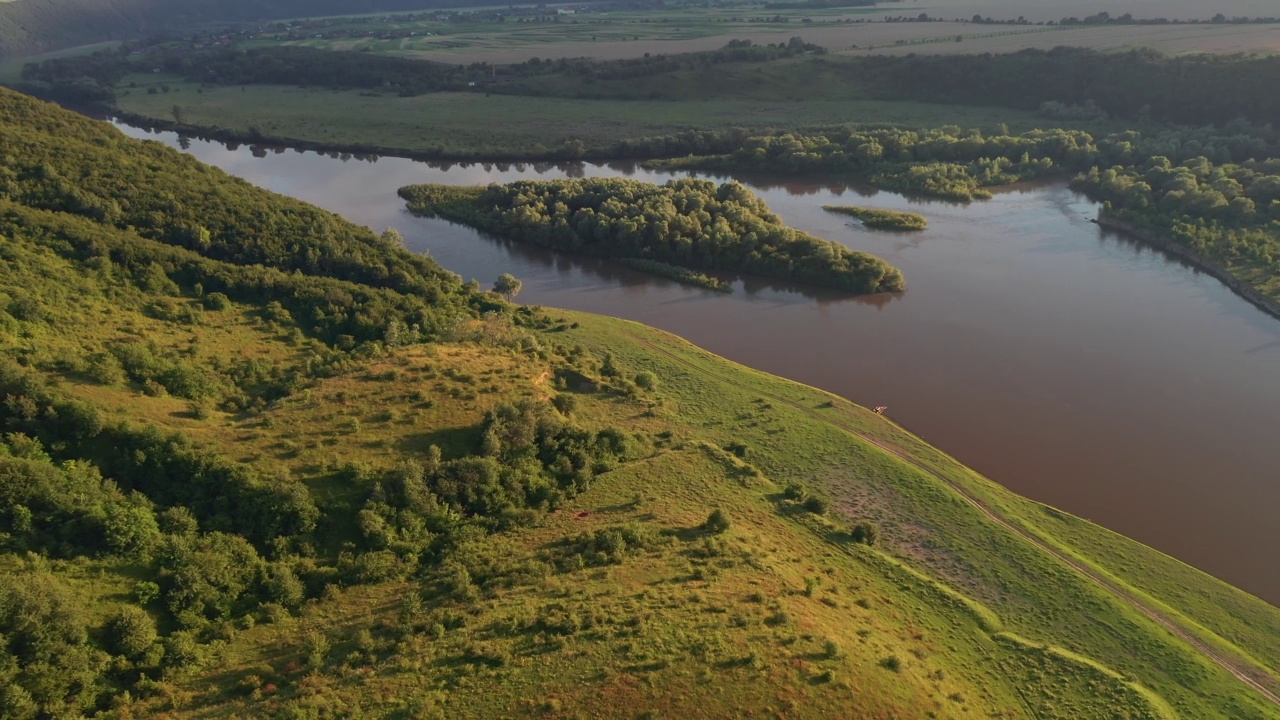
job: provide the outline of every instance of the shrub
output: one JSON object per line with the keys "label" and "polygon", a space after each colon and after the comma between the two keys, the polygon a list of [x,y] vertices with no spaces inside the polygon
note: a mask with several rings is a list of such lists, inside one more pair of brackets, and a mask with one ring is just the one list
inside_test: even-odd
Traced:
{"label": "shrub", "polygon": [[836,659],[842,656],[842,652],[840,646],[834,639],[827,639],[824,644],[823,654],[828,659]]}
{"label": "shrub", "polygon": [[556,410],[565,415],[570,415],[577,409],[577,400],[573,395],[561,394],[554,397],[551,401]]}
{"label": "shrub", "polygon": [[717,508],[711,512],[702,526],[702,531],[712,534],[721,534],[728,531],[730,524],[728,517],[721,509]]}
{"label": "shrub", "polygon": [[133,595],[136,601],[142,605],[147,605],[160,596],[160,588],[158,584],[154,582],[144,580],[136,583],[133,590]]}
{"label": "shrub", "polygon": [[165,651],[164,656],[166,665],[176,667],[184,667],[200,665],[205,656],[205,650],[190,631],[180,631],[172,634],[165,639]]}
{"label": "shrub", "polygon": [[900,672],[903,665],[901,660],[895,655],[891,655],[880,662],[881,666],[894,672]]}
{"label": "shrub", "polygon": [[616,364],[614,356],[610,353],[606,353],[600,369],[600,375],[607,377],[615,377],[621,374]]}
{"label": "shrub", "polygon": [[139,657],[147,651],[157,639],[157,631],[154,621],[148,613],[138,607],[124,606],[110,617],[104,625],[108,648],[114,653],[131,658]]}
{"label": "shrub", "polygon": [[658,387],[659,382],[656,375],[651,372],[646,371],[637,374],[634,381],[636,386],[644,390],[653,391]]}
{"label": "shrub", "polygon": [[44,314],[40,303],[31,297],[21,297],[11,301],[8,307],[8,313],[18,320],[29,322],[37,322],[43,319]]}
{"label": "shrub", "polygon": [[194,401],[188,404],[188,411],[192,418],[198,420],[208,420],[212,415],[212,409],[210,405],[207,401]]}
{"label": "shrub", "polygon": [[850,535],[854,542],[870,546],[876,544],[880,536],[880,529],[875,523],[868,521],[862,521],[853,526],[850,532]]}
{"label": "shrub", "polygon": [[117,385],[125,381],[126,377],[125,371],[119,360],[113,355],[103,352],[98,352],[90,356],[85,370],[87,375],[96,382],[103,385],[112,386]]}
{"label": "shrub", "polygon": [[286,608],[295,609],[300,605],[305,598],[306,587],[289,566],[282,563],[276,563],[271,568],[269,577],[265,584],[266,595],[271,600]]}
{"label": "shrub", "polygon": [[307,647],[307,666],[313,670],[321,670],[325,665],[332,646],[328,638],[322,634],[317,632],[313,632],[308,636]]}
{"label": "shrub", "polygon": [[808,498],[808,494],[806,489],[798,483],[789,483],[784,490],[784,498],[788,500],[802,502]]}
{"label": "shrub", "polygon": [[829,502],[823,498],[815,497],[808,497],[803,504],[804,509],[812,513],[820,515],[826,514],[829,509]]}

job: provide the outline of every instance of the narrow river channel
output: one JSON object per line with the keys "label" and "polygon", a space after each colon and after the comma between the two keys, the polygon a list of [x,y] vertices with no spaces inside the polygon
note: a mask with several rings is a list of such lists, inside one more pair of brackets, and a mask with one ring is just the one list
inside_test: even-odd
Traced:
{"label": "narrow river channel", "polygon": [[[193,140],[180,142],[195,157],[268,189],[302,199],[379,230],[394,225],[414,250],[428,251],[445,267],[487,285],[505,271],[524,280],[520,301],[630,318],[667,330],[738,362],[830,390],[865,405],[887,405],[890,416],[975,469],[1022,494],[1076,513],[1163,551],[1280,605],[1280,323],[1238,298],[1216,280],[1095,226],[1096,206],[1061,184],[1020,188],[971,205],[921,201],[836,183],[742,178],[790,225],[887,259],[905,272],[909,290],[899,297],[847,298],[749,280],[728,296],[687,287],[600,261],[561,256],[480,236],[467,228],[407,215],[396,188],[416,181],[460,184],[584,175],[625,175],[663,183],[668,176],[624,166],[478,165],[443,168],[398,158],[365,160],[290,151],[264,151]],[[866,231],[820,207],[834,203],[910,209],[928,216],[929,230],[911,235]],[[121,126],[124,132],[179,147],[178,137]]]}

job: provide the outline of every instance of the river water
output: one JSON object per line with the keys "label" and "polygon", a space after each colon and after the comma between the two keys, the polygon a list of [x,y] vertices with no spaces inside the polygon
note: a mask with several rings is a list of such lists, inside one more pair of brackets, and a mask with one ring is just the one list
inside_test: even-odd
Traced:
{"label": "river water", "polygon": [[[1027,496],[1066,509],[1163,551],[1280,605],[1280,323],[1238,298],[1217,281],[1164,255],[1108,233],[1089,222],[1098,208],[1060,183],[1014,189],[970,206],[926,201],[834,183],[743,178],[789,225],[883,257],[904,271],[909,289],[904,295],[850,298],[749,280],[727,295],[691,288],[601,261],[568,257],[480,236],[463,226],[409,216],[395,192],[402,185],[420,182],[469,184],[584,175],[629,176],[663,183],[668,176],[626,166],[483,165],[440,167],[398,158],[362,159],[291,151],[265,151],[194,140],[180,142],[190,154],[252,183],[320,206],[378,230],[400,228],[410,249],[429,251],[443,266],[488,286],[503,271],[523,279],[521,301],[625,317],[668,330],[733,360],[835,392],[864,405],[887,405],[891,417],[987,476]],[[928,216],[929,230],[911,235],[867,231],[820,208],[832,202],[911,210]],[[122,127],[123,132],[179,146],[177,136]]]}

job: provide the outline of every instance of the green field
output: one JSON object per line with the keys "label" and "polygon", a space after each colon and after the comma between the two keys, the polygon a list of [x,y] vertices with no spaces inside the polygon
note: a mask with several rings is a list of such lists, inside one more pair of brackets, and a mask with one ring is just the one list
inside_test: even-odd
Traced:
{"label": "green field", "polygon": [[71,57],[89,54],[102,50],[109,50],[117,47],[121,44],[115,40],[96,44],[76,47],[31,57],[10,59],[0,62],[0,85],[12,85],[20,80],[23,66],[29,63],[64,57]]}
{"label": "green field", "polygon": [[[855,124],[929,127],[948,124],[989,128],[1004,124],[1013,129],[1029,129],[1045,123],[1034,115],[1006,109],[858,99],[817,100],[717,99],[701,102],[662,100],[586,100],[474,93],[436,93],[408,98],[359,92],[273,86],[206,87],[154,75],[139,75],[128,81],[137,85],[121,89],[117,104],[124,111],[172,122],[174,105],[180,106],[183,124],[248,133],[254,128],[264,137],[299,140],[344,147],[359,146],[469,156],[535,155],[559,148],[568,140],[581,140],[589,149],[604,148],[620,140],[673,134],[690,129],[805,127]],[[170,87],[170,93],[148,94],[148,88]]]}

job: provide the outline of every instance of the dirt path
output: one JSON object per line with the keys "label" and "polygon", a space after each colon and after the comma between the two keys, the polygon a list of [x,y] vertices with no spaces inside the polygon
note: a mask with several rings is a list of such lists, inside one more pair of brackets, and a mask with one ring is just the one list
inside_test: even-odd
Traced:
{"label": "dirt path", "polygon": [[638,336],[628,333],[630,337],[650,349],[689,369],[730,385],[768,398],[842,430],[913,466],[948,486],[988,519],[1054,558],[1158,624],[1274,704],[1280,707],[1280,696],[1277,692],[1275,680],[1268,671],[1240,658],[1230,657],[1199,638],[1190,630],[1169,616],[1146,603],[1131,590],[1120,585],[1053,546],[1034,533],[1013,523],[997,513],[963,486],[890,444],[870,437],[813,409],[783,398],[741,384],[709,371]]}

